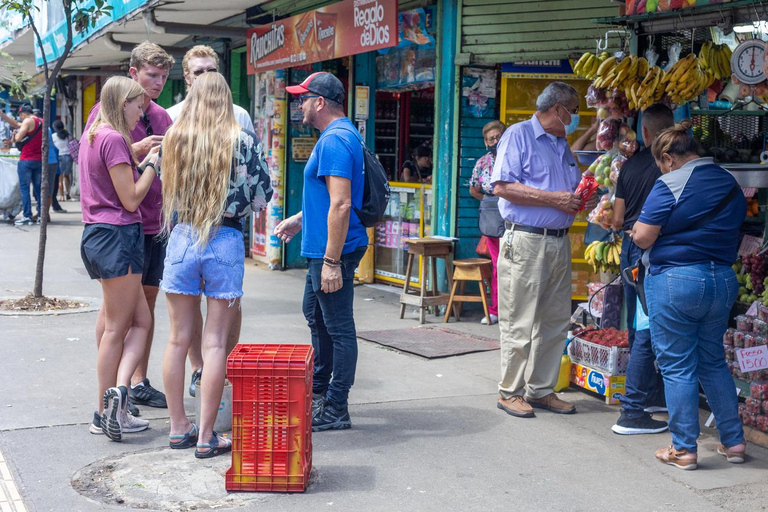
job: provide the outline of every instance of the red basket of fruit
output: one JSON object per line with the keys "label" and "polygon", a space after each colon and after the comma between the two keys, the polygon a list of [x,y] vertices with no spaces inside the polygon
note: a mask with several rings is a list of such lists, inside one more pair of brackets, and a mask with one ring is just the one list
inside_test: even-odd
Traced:
{"label": "red basket of fruit", "polygon": [[611,328],[606,329],[588,329],[575,332],[574,337],[568,346],[568,353],[572,361],[590,368],[601,370],[612,375],[622,375],[626,373],[630,353],[627,332]]}

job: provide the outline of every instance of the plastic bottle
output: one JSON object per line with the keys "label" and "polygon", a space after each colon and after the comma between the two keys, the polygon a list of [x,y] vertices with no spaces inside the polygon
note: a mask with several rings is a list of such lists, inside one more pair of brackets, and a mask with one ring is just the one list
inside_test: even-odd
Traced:
{"label": "plastic bottle", "polygon": [[568,388],[570,384],[571,366],[572,364],[570,358],[567,354],[567,347],[571,340],[573,332],[569,331],[567,337],[566,348],[563,355],[561,357],[561,361],[558,379],[556,386],[554,387],[554,391],[558,392]]}

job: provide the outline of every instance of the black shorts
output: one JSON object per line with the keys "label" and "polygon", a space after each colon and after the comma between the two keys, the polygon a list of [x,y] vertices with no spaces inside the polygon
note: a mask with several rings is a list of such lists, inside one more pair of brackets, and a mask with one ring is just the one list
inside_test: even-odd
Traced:
{"label": "black shorts", "polygon": [[159,235],[144,235],[144,260],[142,276],[142,285],[149,286],[159,287],[163,275],[166,252],[168,237]]}
{"label": "black shorts", "polygon": [[143,268],[144,252],[144,238],[142,224],[138,223],[122,226],[100,223],[85,225],[81,242],[81,257],[89,276],[93,279],[107,279],[124,276],[129,273],[136,274],[140,273]]}

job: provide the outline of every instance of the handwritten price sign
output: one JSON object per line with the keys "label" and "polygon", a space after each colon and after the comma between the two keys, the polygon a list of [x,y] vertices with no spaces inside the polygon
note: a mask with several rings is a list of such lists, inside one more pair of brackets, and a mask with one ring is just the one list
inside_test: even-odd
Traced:
{"label": "handwritten price sign", "polygon": [[762,345],[754,347],[737,349],[736,352],[737,358],[742,372],[750,372],[768,368],[768,346]]}

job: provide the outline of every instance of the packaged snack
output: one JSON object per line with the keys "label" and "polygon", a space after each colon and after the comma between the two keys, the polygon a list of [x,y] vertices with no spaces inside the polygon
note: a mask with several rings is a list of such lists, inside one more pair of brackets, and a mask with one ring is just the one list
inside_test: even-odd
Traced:
{"label": "packaged snack", "polygon": [[578,213],[584,210],[586,203],[597,190],[599,186],[594,176],[583,175],[581,180],[575,192],[575,194],[579,195],[581,199],[580,208],[579,206]]}
{"label": "packaged snack", "polygon": [[736,324],[737,326],[737,330],[745,332],[751,332],[753,325],[752,318],[744,315],[740,315],[735,317]]}
{"label": "packaged snack", "polygon": [[733,346],[733,339],[734,329],[730,328],[729,327],[724,334],[723,339],[723,344],[727,346]]}
{"label": "packaged snack", "polygon": [[735,360],[735,350],[733,346],[726,345],[725,347],[724,345],[726,361],[731,362]]}
{"label": "packaged snack", "polygon": [[752,331],[760,335],[764,336],[768,335],[768,323],[758,318],[752,318]]}
{"label": "packaged snack", "polygon": [[746,333],[744,339],[744,348],[751,348],[755,346],[756,345],[755,340],[755,336],[750,333]]}
{"label": "packaged snack", "polygon": [[733,346],[736,348],[744,348],[744,341],[746,333],[742,331],[735,331],[733,334]]}
{"label": "packaged snack", "polygon": [[760,304],[759,306],[758,304],[758,319],[759,319],[765,322],[768,322],[768,307],[765,306]]}
{"label": "packaged snack", "polygon": [[768,400],[768,382],[764,381],[755,381],[750,384],[750,395],[752,399],[761,400],[761,401]]}
{"label": "packaged snack", "polygon": [[756,419],[755,425],[757,429],[763,432],[768,432],[768,416],[762,415],[758,415]]}

